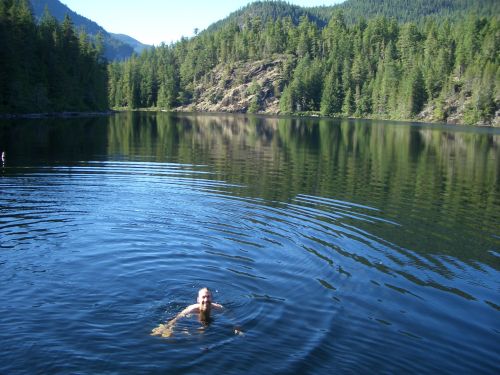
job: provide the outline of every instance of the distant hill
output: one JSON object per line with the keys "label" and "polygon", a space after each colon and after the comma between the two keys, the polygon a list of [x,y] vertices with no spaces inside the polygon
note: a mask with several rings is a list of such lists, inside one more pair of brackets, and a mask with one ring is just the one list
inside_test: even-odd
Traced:
{"label": "distant hill", "polygon": [[109,60],[123,60],[129,58],[134,52],[139,53],[145,48],[149,47],[128,36],[108,33],[107,31],[95,22],[78,14],[62,3],[58,0],[30,0],[35,18],[39,19],[42,16],[46,6],[52,15],[61,22],[68,13],[77,30],[78,29],[84,29],[91,37],[95,37],[99,33],[103,35],[104,39],[104,55]]}
{"label": "distant hill", "polygon": [[244,25],[246,20],[258,17],[265,23],[279,19],[290,17],[290,18],[294,24],[298,24],[301,17],[306,16],[309,20],[314,22],[320,26],[325,26],[327,22],[326,14],[331,11],[334,7],[324,7],[327,12],[315,12],[314,14],[306,8],[290,4],[284,1],[256,1],[232,13],[227,17],[213,24],[206,29],[206,32],[210,32],[218,30],[230,23],[236,23],[240,26]]}
{"label": "distant hill", "polygon": [[127,35],[123,34],[118,34],[110,33],[111,36],[115,39],[120,41],[133,47],[134,51],[138,54],[139,54],[145,49],[151,47],[148,45],[146,45]]}
{"label": "distant hill", "polygon": [[479,16],[491,16],[500,12],[500,1],[496,0],[408,0],[403,1],[399,0],[348,0],[340,4],[333,6],[312,7],[304,9],[310,14],[324,20],[328,20],[335,11],[342,10],[346,21],[350,23],[356,22],[362,19],[369,19],[379,16],[383,16],[389,18],[394,18],[400,22],[418,22],[429,17],[448,18],[460,18],[466,14],[473,13]]}
{"label": "distant hill", "polygon": [[400,22],[418,22],[429,17],[442,17],[459,18],[465,14],[474,13],[480,16],[489,16],[493,14],[500,14],[500,0],[369,0],[348,0],[343,3],[331,6],[307,7],[296,6],[284,1],[256,1],[232,13],[227,17],[209,26],[205,32],[210,32],[218,30],[230,23],[235,23],[243,27],[247,19],[259,17],[263,23],[289,17],[296,26],[299,22],[300,18],[304,16],[321,28],[327,25],[332,16],[335,12],[342,11],[345,19],[349,23],[354,23],[364,19],[368,19],[380,16],[388,18],[394,18]]}

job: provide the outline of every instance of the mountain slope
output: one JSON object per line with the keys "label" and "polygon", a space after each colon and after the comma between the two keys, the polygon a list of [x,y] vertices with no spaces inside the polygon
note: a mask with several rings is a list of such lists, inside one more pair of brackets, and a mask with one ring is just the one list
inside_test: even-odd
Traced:
{"label": "mountain slope", "polygon": [[128,58],[135,52],[141,51],[145,48],[149,47],[128,36],[118,37],[116,35],[109,33],[103,28],[95,22],[78,14],[65,5],[58,0],[30,0],[35,18],[40,19],[43,14],[46,6],[52,16],[54,16],[60,23],[68,13],[76,29],[84,29],[92,38],[101,33],[104,39],[104,56],[109,60],[123,60]]}
{"label": "mountain slope", "polygon": [[146,45],[127,35],[123,34],[108,33],[113,37],[113,38],[131,46],[137,54],[139,54],[144,50],[150,47],[149,45]]}
{"label": "mountain slope", "polygon": [[342,11],[345,19],[349,23],[355,23],[363,19],[368,19],[380,16],[388,18],[394,18],[400,22],[418,22],[429,17],[442,17],[459,18],[471,12],[481,16],[487,16],[500,13],[500,1],[496,0],[348,0],[343,3],[331,6],[307,7],[296,6],[284,1],[256,1],[232,13],[227,17],[209,26],[205,32],[211,32],[216,31],[228,24],[235,23],[241,27],[245,25],[246,20],[259,17],[263,23],[289,17],[296,26],[299,22],[301,17],[306,17],[320,28],[326,26],[334,13]]}
{"label": "mountain slope", "polygon": [[456,18],[462,17],[468,13],[474,13],[480,16],[489,16],[493,14],[499,14],[500,10],[500,2],[497,0],[348,0],[343,3],[333,6],[328,6],[305,8],[310,14],[322,19],[330,19],[333,13],[342,9],[346,21],[350,23],[357,22],[362,19],[368,19],[380,16],[390,18],[394,18],[400,22],[418,22],[429,17],[436,17],[441,18],[445,17]]}
{"label": "mountain slope", "polygon": [[35,18],[39,19],[43,15],[45,7],[47,7],[51,15],[53,15],[60,23],[68,13],[71,19],[77,28],[82,27],[85,29],[88,34],[96,35],[100,32],[103,34],[107,34],[106,30],[91,20],[84,17],[73,11],[68,7],[64,4],[63,4],[58,0],[30,0]]}
{"label": "mountain slope", "polygon": [[[230,23],[235,23],[241,27],[245,25],[246,20],[258,17],[264,23],[289,17],[295,25],[299,23],[301,17],[306,17],[311,21],[322,27],[326,25],[327,20],[322,14],[318,13],[314,14],[310,12],[305,8],[290,4],[284,1],[256,1],[232,13],[227,17],[213,24],[207,28],[206,32],[210,32],[218,30]],[[328,7],[329,10],[334,7]]]}

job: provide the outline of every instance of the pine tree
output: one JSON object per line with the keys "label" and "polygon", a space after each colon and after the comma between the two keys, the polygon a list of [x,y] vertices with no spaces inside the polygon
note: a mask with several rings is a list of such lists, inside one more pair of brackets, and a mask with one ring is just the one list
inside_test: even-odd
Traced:
{"label": "pine tree", "polygon": [[422,73],[419,67],[416,67],[410,72],[405,76],[401,84],[401,90],[403,102],[400,105],[400,114],[405,118],[411,118],[417,114],[422,109],[426,99],[425,92],[425,85]]}
{"label": "pine tree", "polygon": [[284,114],[289,114],[293,112],[295,110],[294,105],[294,100],[292,88],[288,85],[286,85],[281,95],[280,102],[280,112]]}
{"label": "pine tree", "polygon": [[339,80],[336,69],[332,68],[327,76],[324,87],[321,102],[321,114],[328,116],[340,113],[342,109],[342,103],[341,88],[339,84]]}

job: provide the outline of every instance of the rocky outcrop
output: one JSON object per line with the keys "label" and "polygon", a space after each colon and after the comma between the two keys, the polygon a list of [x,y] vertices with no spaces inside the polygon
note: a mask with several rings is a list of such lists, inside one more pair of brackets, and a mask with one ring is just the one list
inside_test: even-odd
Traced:
{"label": "rocky outcrop", "polygon": [[477,126],[500,127],[500,110],[497,110],[493,116],[487,120],[477,121],[479,120],[467,117],[467,112],[474,107],[473,103],[473,99],[470,93],[458,91],[451,94],[439,103],[435,101],[428,103],[425,107],[415,118],[416,120],[424,122],[444,122],[448,124],[455,124],[457,125],[472,124]]}
{"label": "rocky outcrop", "polygon": [[243,62],[236,64],[221,64],[217,66],[200,80],[195,86],[193,102],[188,105],[176,109],[180,111],[199,111],[244,113],[248,112],[272,114],[279,114],[279,98],[277,97],[282,79],[283,56],[252,62]]}

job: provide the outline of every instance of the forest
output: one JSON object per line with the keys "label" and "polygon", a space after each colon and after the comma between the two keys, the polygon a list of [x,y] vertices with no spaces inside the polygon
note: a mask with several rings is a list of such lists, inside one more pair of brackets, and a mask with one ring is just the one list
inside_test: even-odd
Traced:
{"label": "forest", "polygon": [[[309,114],[340,117],[375,118],[403,120],[443,121],[470,124],[498,125],[500,97],[499,17],[494,13],[488,16],[463,10],[460,6],[464,1],[456,2],[461,17],[421,17],[412,22],[382,15],[353,19],[353,11],[367,11],[370,0],[345,2],[359,7],[300,8],[280,1],[257,2],[190,38],[148,49],[124,61],[106,61],[102,56],[102,44],[99,39],[91,41],[84,31],[76,32],[69,16],[60,24],[46,11],[39,23],[34,21],[27,0],[1,0],[0,5],[0,44],[7,47],[0,49],[0,112],[11,113],[80,110],[104,110],[108,108],[184,110],[194,109],[207,87],[218,87],[223,91],[233,83],[228,77],[247,63],[255,63],[264,66],[270,61],[278,62],[280,73],[267,79],[264,87],[249,74],[242,73],[231,80],[246,84],[245,95],[252,99],[242,112],[269,112],[267,99],[272,96],[279,104],[273,112],[284,114]],[[212,103],[220,103],[222,99],[218,94],[209,98]],[[429,4],[428,0],[418,0],[416,4]],[[385,0],[379,3],[385,6],[393,0]]]}
{"label": "forest", "polygon": [[[112,107],[174,109],[196,102],[200,94],[200,84],[222,84],[214,78],[213,69],[221,64],[228,71],[246,61],[262,61],[281,58],[280,78],[272,82],[274,94],[279,100],[279,112],[285,114],[296,113],[319,114],[327,116],[360,117],[395,119],[417,119],[425,115],[433,121],[447,121],[454,111],[460,110],[460,122],[471,124],[492,122],[499,107],[500,96],[499,25],[497,16],[481,17],[473,14],[454,20],[432,18],[416,23],[409,22],[399,23],[393,18],[380,17],[348,23],[341,10],[334,13],[327,25],[323,28],[305,16],[300,17],[297,25],[290,16],[264,22],[260,16],[248,18],[242,23],[226,22],[191,39],[184,39],[172,45],[161,45],[123,63],[109,64],[109,100]],[[260,112],[264,104],[256,86],[252,90],[258,92],[247,111]],[[244,81],[249,77],[239,77]]]}
{"label": "forest", "polygon": [[108,86],[107,63],[102,57],[102,45],[99,41],[91,42],[84,31],[76,33],[71,19],[67,16],[61,24],[46,11],[39,22],[35,21],[28,0],[0,0],[0,68],[0,113],[21,113],[79,111],[100,111],[109,109],[107,90]]}

